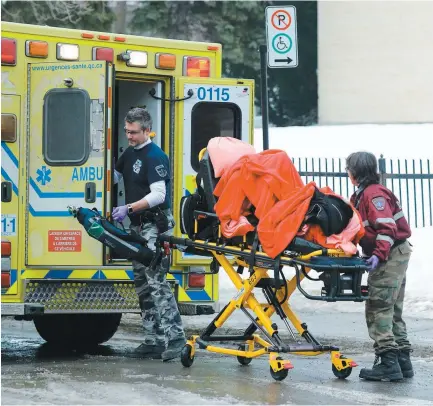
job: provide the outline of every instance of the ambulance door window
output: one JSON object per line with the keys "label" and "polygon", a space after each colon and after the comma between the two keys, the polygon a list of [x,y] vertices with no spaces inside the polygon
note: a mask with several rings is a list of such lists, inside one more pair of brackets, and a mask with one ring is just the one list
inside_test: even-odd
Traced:
{"label": "ambulance door window", "polygon": [[82,165],[87,161],[90,151],[90,110],[91,104],[89,95],[85,90],[79,89],[52,89],[45,95],[43,113],[44,120],[43,139],[43,153],[46,163],[52,166],[71,166]]}
{"label": "ambulance door window", "polygon": [[220,103],[202,102],[196,104],[192,110],[191,119],[191,166],[195,171],[199,171],[199,163],[198,156],[200,151],[207,146],[210,139],[216,137],[231,137],[241,139],[241,110],[237,105],[229,103]]}
{"label": "ambulance door window", "polygon": [[11,143],[16,141],[17,137],[17,119],[15,115],[13,114],[1,114],[1,141],[3,142],[7,142]]}

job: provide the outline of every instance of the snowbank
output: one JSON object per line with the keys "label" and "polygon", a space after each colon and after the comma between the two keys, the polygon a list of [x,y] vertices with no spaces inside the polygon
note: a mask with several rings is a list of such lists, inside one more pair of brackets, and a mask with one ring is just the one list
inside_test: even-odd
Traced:
{"label": "snowbank", "polygon": [[[352,152],[359,150],[367,150],[373,153],[379,158],[382,153],[385,158],[418,159],[433,159],[433,123],[429,124],[381,125],[366,124],[362,125],[319,126],[297,127],[275,127],[269,128],[269,147],[275,149],[281,149],[286,151],[290,157],[345,158]],[[255,146],[258,152],[263,149],[262,128],[254,129]]]}

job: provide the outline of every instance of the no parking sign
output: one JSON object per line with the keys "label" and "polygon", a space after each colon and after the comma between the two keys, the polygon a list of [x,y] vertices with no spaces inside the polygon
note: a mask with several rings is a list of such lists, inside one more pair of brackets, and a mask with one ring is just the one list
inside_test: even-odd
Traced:
{"label": "no parking sign", "polygon": [[293,68],[298,66],[297,28],[296,17],[296,8],[293,6],[271,6],[266,8],[265,14],[266,16],[266,28],[268,55],[268,66],[271,68]]}

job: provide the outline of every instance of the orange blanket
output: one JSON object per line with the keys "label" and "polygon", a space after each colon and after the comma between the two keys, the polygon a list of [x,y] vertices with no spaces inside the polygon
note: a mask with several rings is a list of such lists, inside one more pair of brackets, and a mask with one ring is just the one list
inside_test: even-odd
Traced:
{"label": "orange blanket", "polygon": [[[221,221],[222,233],[227,237],[241,236],[255,229],[249,222],[245,220],[246,210],[250,202],[255,208],[255,215],[259,220],[257,228],[260,242],[264,250],[270,257],[274,258],[282,252],[297,234],[307,212],[316,187],[314,182],[304,185],[296,169],[287,154],[280,150],[267,150],[260,153],[243,156],[229,170],[225,170],[214,191],[215,196],[219,198],[215,208],[216,213]],[[317,242],[324,246],[335,247],[337,243],[330,244],[319,227],[310,226],[306,238]],[[360,229],[352,239],[355,245],[365,232],[360,221]],[[328,188],[321,188],[322,193],[334,193]]]}

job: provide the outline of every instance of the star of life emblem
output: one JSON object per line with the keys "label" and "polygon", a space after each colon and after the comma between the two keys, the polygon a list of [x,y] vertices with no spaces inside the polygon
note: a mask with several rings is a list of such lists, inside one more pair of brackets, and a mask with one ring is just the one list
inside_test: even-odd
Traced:
{"label": "star of life emblem", "polygon": [[162,177],[162,178],[166,176],[167,175],[167,171],[164,166],[165,165],[159,165],[155,167],[155,169],[160,177]]}
{"label": "star of life emblem", "polygon": [[137,174],[139,174],[140,171],[142,166],[142,161],[139,159],[138,158],[133,166],[133,171]]}

